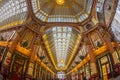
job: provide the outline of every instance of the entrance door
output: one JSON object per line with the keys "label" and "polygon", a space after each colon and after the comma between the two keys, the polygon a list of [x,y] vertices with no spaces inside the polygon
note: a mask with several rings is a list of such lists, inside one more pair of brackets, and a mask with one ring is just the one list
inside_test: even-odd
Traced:
{"label": "entrance door", "polygon": [[108,63],[106,63],[102,65],[102,69],[103,77],[104,80],[108,80],[108,75],[110,72],[110,64]]}
{"label": "entrance door", "polygon": [[109,54],[105,54],[107,55],[101,56],[100,57],[98,60],[99,67],[100,77],[102,80],[109,80],[111,78],[112,74],[112,65],[110,64],[112,64],[110,55]]}
{"label": "entrance door", "polygon": [[13,66],[12,76],[12,80],[21,80],[22,71],[23,69],[23,65],[20,64],[15,62]]}
{"label": "entrance door", "polygon": [[24,74],[26,70],[27,62],[28,62],[27,58],[24,57],[20,55],[16,54],[14,54],[12,62],[14,64],[11,64],[11,77],[12,79],[10,80],[24,80],[24,76],[26,76]]}
{"label": "entrance door", "polygon": [[103,80],[108,80],[107,72],[107,68],[106,65],[103,65],[102,68],[103,76]]}

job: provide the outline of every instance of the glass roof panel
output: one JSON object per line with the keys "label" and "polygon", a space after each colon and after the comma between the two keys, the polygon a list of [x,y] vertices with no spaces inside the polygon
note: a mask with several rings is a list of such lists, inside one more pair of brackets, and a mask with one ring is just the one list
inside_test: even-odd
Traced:
{"label": "glass roof panel", "polygon": [[90,13],[91,9],[92,5],[91,7],[92,3],[92,0],[88,0],[87,2],[87,6],[86,9],[87,13]]}
{"label": "glass roof panel", "polygon": [[97,13],[98,12],[102,12],[103,6],[105,0],[98,0],[96,8]]}
{"label": "glass roof panel", "polygon": [[[48,32],[47,33],[48,29],[46,32],[48,42],[51,43],[49,45],[53,43],[54,43],[53,47],[55,48],[51,48],[50,46],[51,51],[52,49],[53,54],[51,54],[55,56],[56,63],[58,64],[56,64],[58,68],[64,68],[66,64],[66,60],[71,56],[67,54],[72,54],[73,49],[75,45],[74,45],[77,39],[75,38],[77,37],[79,33],[75,30],[70,27],[66,26],[62,27],[61,26],[57,26],[52,28],[49,30],[50,31]],[[51,42],[48,40],[49,38],[52,39],[52,42]],[[53,37],[51,37],[48,35],[53,35]],[[49,32],[50,32],[51,32],[50,34]]]}
{"label": "glass roof panel", "polygon": [[6,26],[8,28],[12,26],[17,26],[15,25],[21,24],[25,21],[26,17],[27,8],[26,1],[27,0],[2,0],[0,4],[0,27],[2,27]]}
{"label": "glass roof panel", "polygon": [[[94,0],[65,0],[65,2],[61,5],[57,4],[56,1],[57,0],[30,0],[32,1],[32,5],[35,16],[41,20],[45,22],[80,22],[86,19],[90,13],[93,1]],[[81,16],[83,17],[81,20]]]}
{"label": "glass roof panel", "polygon": [[116,11],[114,18],[112,22],[111,27],[112,31],[115,36],[115,39],[120,42],[120,29],[119,31],[120,27],[120,0],[119,0]]}

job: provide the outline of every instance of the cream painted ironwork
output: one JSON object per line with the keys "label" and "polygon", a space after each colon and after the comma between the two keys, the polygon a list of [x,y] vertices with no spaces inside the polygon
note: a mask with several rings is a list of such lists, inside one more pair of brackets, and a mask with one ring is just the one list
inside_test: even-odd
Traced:
{"label": "cream painted ironwork", "polygon": [[[34,12],[36,17],[45,22],[80,22],[86,19],[90,13],[93,1],[91,0],[65,0],[64,3],[63,3],[60,5],[56,3],[58,1],[54,0],[31,0],[32,2],[33,12]],[[61,0],[60,1],[61,3]]]}
{"label": "cream painted ironwork", "polygon": [[67,63],[68,63],[69,58],[70,58],[73,51],[75,45],[73,44],[75,44],[78,37],[78,35],[80,35],[78,32],[70,27],[66,26],[67,27],[61,27],[57,26],[55,27],[54,27],[50,29],[49,28],[46,32],[47,39],[46,40],[48,41],[49,47],[51,50],[53,54],[52,54],[54,57],[54,61],[55,61],[58,68],[65,68]]}

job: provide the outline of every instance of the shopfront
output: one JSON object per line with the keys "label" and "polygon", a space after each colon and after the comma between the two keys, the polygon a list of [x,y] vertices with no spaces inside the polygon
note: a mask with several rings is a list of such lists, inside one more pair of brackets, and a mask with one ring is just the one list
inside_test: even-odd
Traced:
{"label": "shopfront", "polygon": [[107,52],[103,55],[97,56],[97,63],[98,65],[97,66],[99,71],[99,75],[102,80],[108,80],[113,77],[113,72],[112,74],[113,70],[113,62],[111,56],[109,52]]}
{"label": "shopfront", "polygon": [[18,52],[14,52],[13,57],[12,55],[12,60],[10,68],[10,76],[12,80],[24,80],[25,79],[25,75],[27,68],[28,62],[28,58],[26,56],[18,54]]}

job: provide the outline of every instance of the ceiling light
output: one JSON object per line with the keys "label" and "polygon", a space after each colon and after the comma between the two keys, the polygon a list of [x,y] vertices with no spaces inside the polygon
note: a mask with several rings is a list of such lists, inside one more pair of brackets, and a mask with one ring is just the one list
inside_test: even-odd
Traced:
{"label": "ceiling light", "polygon": [[64,0],[56,0],[56,3],[60,5],[64,4]]}
{"label": "ceiling light", "polygon": [[65,61],[63,59],[59,61],[62,63]]}

